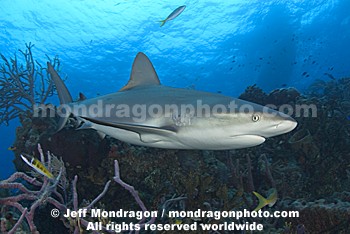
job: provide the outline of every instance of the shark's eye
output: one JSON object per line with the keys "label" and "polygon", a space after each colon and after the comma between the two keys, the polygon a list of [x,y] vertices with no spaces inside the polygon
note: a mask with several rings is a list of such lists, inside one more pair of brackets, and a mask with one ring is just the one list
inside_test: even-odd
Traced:
{"label": "shark's eye", "polygon": [[259,121],[260,119],[260,115],[257,114],[253,114],[252,117],[252,121],[255,122]]}

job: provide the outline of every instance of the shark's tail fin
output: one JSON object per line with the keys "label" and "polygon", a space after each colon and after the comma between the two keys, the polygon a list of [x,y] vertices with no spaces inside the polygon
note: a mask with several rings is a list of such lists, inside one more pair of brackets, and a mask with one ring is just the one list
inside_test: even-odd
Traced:
{"label": "shark's tail fin", "polygon": [[47,65],[49,74],[51,75],[51,79],[52,79],[56,87],[60,101],[60,104],[67,104],[73,102],[72,97],[63,81],[58,74],[54,69],[52,65],[48,62]]}
{"label": "shark's tail fin", "polygon": [[166,20],[162,20],[158,22],[161,22],[160,28],[161,27],[166,23]]}
{"label": "shark's tail fin", "polygon": [[[48,62],[47,65],[48,69],[47,70],[49,73],[56,87],[60,101],[60,104],[67,104],[73,102],[73,101],[72,97],[63,81],[58,74],[54,69],[52,65]],[[60,118],[56,132],[60,131],[65,125],[69,117],[69,113],[67,113],[64,115],[65,116]]]}

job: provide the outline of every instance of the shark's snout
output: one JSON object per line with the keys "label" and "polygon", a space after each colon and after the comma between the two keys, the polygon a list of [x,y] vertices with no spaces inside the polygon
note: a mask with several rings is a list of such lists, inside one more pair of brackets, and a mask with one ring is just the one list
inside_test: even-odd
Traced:
{"label": "shark's snout", "polygon": [[291,117],[285,114],[281,113],[276,113],[278,114],[274,116],[270,116],[270,118],[267,118],[267,125],[263,126],[261,130],[261,135],[264,137],[271,137],[279,135],[290,132],[291,131],[297,126],[297,122]]}
{"label": "shark's snout", "polygon": [[297,122],[292,118],[290,117],[286,119],[281,121],[280,123],[276,125],[276,128],[280,135],[281,134],[286,133],[291,131],[297,126]]}

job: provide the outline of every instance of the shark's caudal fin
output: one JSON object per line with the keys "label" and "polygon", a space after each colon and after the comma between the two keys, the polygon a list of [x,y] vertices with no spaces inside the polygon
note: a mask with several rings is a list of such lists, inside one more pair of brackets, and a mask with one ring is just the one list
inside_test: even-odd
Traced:
{"label": "shark's caudal fin", "polygon": [[123,91],[131,89],[136,87],[152,85],[160,85],[160,82],[157,75],[155,70],[151,62],[145,54],[141,52],[139,52],[134,60],[132,67],[132,69],[130,78],[128,82],[120,91]]}
{"label": "shark's caudal fin", "polygon": [[58,94],[60,100],[60,104],[67,104],[72,102],[73,101],[71,95],[68,90],[66,86],[63,81],[58,74],[54,69],[50,63],[48,61],[47,65],[49,74],[50,74],[53,81],[54,81]]}
{"label": "shark's caudal fin", "polygon": [[[58,74],[54,69],[50,63],[48,61],[47,65],[48,69],[47,69],[56,87],[60,101],[60,104],[67,104],[73,102],[73,101],[72,97],[63,81]],[[65,117],[61,117],[59,121],[58,126],[56,132],[60,131],[65,125],[70,115],[66,114]]]}
{"label": "shark's caudal fin", "polygon": [[158,21],[161,23],[160,27],[161,27],[166,23],[166,19],[164,20]]}

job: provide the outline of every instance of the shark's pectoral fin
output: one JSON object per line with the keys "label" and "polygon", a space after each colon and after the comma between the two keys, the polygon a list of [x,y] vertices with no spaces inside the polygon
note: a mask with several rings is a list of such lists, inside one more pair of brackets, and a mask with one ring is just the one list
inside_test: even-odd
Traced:
{"label": "shark's pectoral fin", "polygon": [[119,91],[124,91],[137,87],[145,86],[150,85],[160,85],[160,82],[155,70],[151,62],[145,54],[141,52],[139,52],[134,60],[131,73],[130,78],[127,84]]}
{"label": "shark's pectoral fin", "polygon": [[236,136],[232,136],[230,137],[230,141],[232,144],[237,146],[237,148],[243,148],[255,146],[261,144],[265,141],[265,138],[257,135],[238,135]]}
{"label": "shark's pectoral fin", "polygon": [[165,138],[162,137],[170,136],[168,135],[174,134],[178,131],[177,130],[176,128],[172,126],[165,126],[159,127],[149,126],[134,124],[120,123],[103,121],[91,118],[84,117],[80,117],[85,120],[87,120],[86,121],[83,126],[78,129],[83,129],[92,128],[98,130],[98,127],[94,127],[93,125],[95,124],[97,125],[101,125],[105,127],[122,129],[131,132],[137,133],[139,136],[141,141],[145,143],[153,143],[161,141]]}
{"label": "shark's pectoral fin", "polygon": [[140,140],[141,142],[150,144],[153,143],[161,142],[163,139],[158,135],[146,133],[139,133]]}
{"label": "shark's pectoral fin", "polygon": [[143,125],[127,124],[123,124],[117,123],[119,124],[113,124],[114,127],[125,130],[133,132],[139,134],[140,141],[146,143],[154,143],[164,141],[165,138],[171,134],[172,134],[176,133],[177,129],[166,126],[162,127],[145,126]]}

